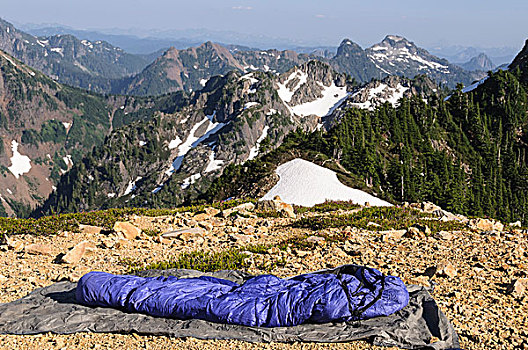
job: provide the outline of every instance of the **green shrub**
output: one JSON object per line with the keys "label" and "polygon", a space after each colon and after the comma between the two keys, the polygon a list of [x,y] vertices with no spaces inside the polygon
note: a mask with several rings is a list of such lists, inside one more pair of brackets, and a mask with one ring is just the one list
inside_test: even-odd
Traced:
{"label": "green shrub", "polygon": [[[393,229],[405,229],[416,224],[427,225],[433,233],[443,230],[461,230],[465,228],[465,225],[452,221],[445,222],[437,220],[434,216],[410,208],[388,207],[374,207],[370,208],[366,208],[356,213],[343,215],[333,215],[311,217],[303,218],[296,221],[292,226],[300,228],[308,228],[314,230],[319,230],[327,228],[335,228],[348,226],[377,231]],[[380,226],[372,225],[373,223]]]}

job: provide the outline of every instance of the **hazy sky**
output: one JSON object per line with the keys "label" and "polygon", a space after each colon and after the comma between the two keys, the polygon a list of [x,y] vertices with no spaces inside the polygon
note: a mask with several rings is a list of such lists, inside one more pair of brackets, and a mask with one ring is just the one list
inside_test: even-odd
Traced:
{"label": "hazy sky", "polygon": [[521,47],[528,36],[528,0],[504,0],[500,1],[482,0],[374,0],[200,0],[183,1],[175,0],[0,0],[0,18],[20,23],[57,23],[81,29],[120,28],[170,29],[200,29],[224,30],[300,40],[315,44],[337,45],[343,38],[347,37],[365,46],[380,41],[387,34],[400,34],[419,44],[430,45],[441,42],[445,43],[491,47],[506,46]]}

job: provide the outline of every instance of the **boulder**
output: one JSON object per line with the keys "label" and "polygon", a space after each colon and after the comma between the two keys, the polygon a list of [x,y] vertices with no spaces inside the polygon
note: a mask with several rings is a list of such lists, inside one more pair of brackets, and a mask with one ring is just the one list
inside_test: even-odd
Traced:
{"label": "boulder", "polygon": [[219,209],[211,207],[207,207],[206,209],[205,207],[205,213],[206,213],[211,217],[213,217],[217,215],[221,212]]}
{"label": "boulder", "polygon": [[93,252],[96,248],[95,244],[89,241],[83,241],[78,244],[64,255],[61,259],[61,262],[68,264],[77,264],[83,257],[89,253]]}
{"label": "boulder", "polygon": [[239,213],[249,214],[248,212],[254,211],[256,207],[255,204],[251,203],[252,202],[247,202],[232,208],[226,209],[222,211],[222,213],[223,217],[227,217],[234,213],[241,212]]}
{"label": "boulder", "polygon": [[524,295],[528,295],[528,278],[520,278],[513,282],[508,289],[508,292],[520,297]]}
{"label": "boulder", "polygon": [[435,236],[437,239],[450,240],[453,238],[453,234],[451,232],[445,231],[439,231]]}
{"label": "boulder", "polygon": [[30,244],[32,245],[25,246],[24,249],[25,253],[35,255],[51,255],[52,253],[52,249],[51,245],[47,244]]}
{"label": "boulder", "polygon": [[5,236],[5,242],[9,250],[10,249],[15,251],[19,251],[23,249],[23,244],[21,241],[17,241],[11,238],[12,237]]}
{"label": "boulder", "polygon": [[382,239],[384,242],[391,241],[391,240],[395,241],[399,240],[407,234],[407,230],[403,229],[404,230],[394,230],[380,231],[381,236],[382,234]]}
{"label": "boulder", "polygon": [[88,234],[100,234],[103,230],[103,228],[101,227],[89,225],[85,225],[81,224],[79,226],[79,230],[81,233]]}
{"label": "boulder", "polygon": [[137,238],[141,232],[141,229],[128,222],[116,222],[114,225],[113,229],[116,233],[120,233],[123,234],[124,238],[132,240]]}
{"label": "boulder", "polygon": [[204,229],[199,227],[195,227],[193,228],[185,228],[164,233],[161,236],[164,238],[171,238],[171,239],[175,238],[180,239],[184,241],[188,241],[193,239],[196,238],[201,238],[208,232]]}
{"label": "boulder", "polygon": [[481,231],[503,231],[504,227],[504,225],[500,222],[489,219],[478,218],[476,219],[470,220],[469,224],[470,228]]}
{"label": "boulder", "polygon": [[451,262],[447,261],[441,261],[437,266],[437,272],[439,275],[443,275],[448,277],[453,278],[457,276],[457,271],[456,269]]}
{"label": "boulder", "polygon": [[286,217],[295,218],[296,216],[295,212],[292,205],[283,202],[279,196],[275,196],[273,200],[262,200],[258,202],[257,206],[257,210],[264,212],[277,212],[282,214],[286,216]]}
{"label": "boulder", "polygon": [[197,221],[198,222],[204,221],[210,219],[211,216],[209,214],[205,213],[201,213],[194,215],[193,220]]}
{"label": "boulder", "polygon": [[319,244],[323,244],[325,242],[325,238],[321,236],[311,236],[307,238],[306,237],[306,242],[310,243]]}

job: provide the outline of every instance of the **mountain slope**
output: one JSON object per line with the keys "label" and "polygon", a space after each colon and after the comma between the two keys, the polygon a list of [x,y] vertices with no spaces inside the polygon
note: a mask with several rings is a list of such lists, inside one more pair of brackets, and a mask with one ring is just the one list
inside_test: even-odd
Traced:
{"label": "mountain slope", "polygon": [[203,88],[208,79],[217,75],[222,75],[234,70],[243,73],[259,70],[264,71],[284,72],[299,64],[308,60],[308,55],[299,55],[291,51],[285,51],[281,52],[276,50],[258,51],[232,49],[230,50],[223,46],[212,42],[207,42],[199,46],[182,50],[171,48],[139,74],[129,79],[125,79],[120,83],[121,87],[113,92],[131,95],[157,95],[180,90],[189,91],[195,91]]}
{"label": "mountain slope", "polygon": [[[325,118],[339,109],[352,95],[354,84],[344,75],[334,71],[326,64],[316,61],[310,61],[278,76],[270,72],[253,72],[242,75],[235,72],[211,78],[202,90],[191,93],[188,98],[182,100],[181,108],[156,114],[151,119],[134,122],[114,131],[101,146],[63,177],[56,192],[51,196],[39,212],[87,210],[119,206],[170,206],[192,202],[202,197],[216,178],[227,168],[236,164],[242,164],[282,145],[284,137],[293,130],[299,128],[308,132],[320,128]],[[397,95],[390,95],[396,105]],[[126,101],[125,112],[132,103]]]}
{"label": "mountain slope", "polygon": [[18,30],[11,24],[0,19],[0,49],[32,67],[41,71],[62,83],[100,92],[111,92],[113,80],[138,73],[148,64],[147,59],[137,55],[128,54],[121,49],[102,41],[96,41],[80,40],[71,35],[57,35],[45,37],[36,37]]}
{"label": "mountain slope", "polygon": [[0,50],[0,170],[2,178],[0,182],[0,195],[2,199],[0,214],[11,214],[24,212],[24,208],[29,206],[33,207],[51,192],[53,186],[62,174],[95,145],[101,143],[110,127],[110,111],[102,97],[58,84],[39,72],[23,64]]}

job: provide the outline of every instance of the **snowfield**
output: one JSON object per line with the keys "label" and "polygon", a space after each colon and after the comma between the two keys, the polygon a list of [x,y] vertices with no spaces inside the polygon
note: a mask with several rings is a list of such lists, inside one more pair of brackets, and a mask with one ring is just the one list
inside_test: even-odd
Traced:
{"label": "snowfield", "polygon": [[[398,84],[396,88],[389,87],[386,83],[379,83],[381,84],[377,87],[368,91],[368,98],[366,102],[360,103],[352,103],[352,105],[362,109],[374,110],[376,106],[381,105],[386,102],[391,103],[395,107],[398,105],[399,101],[404,95],[404,94],[409,88],[405,87],[400,84]],[[360,94],[365,90],[361,89],[360,91],[356,92],[353,96]],[[386,98],[382,98],[381,95],[385,93],[390,97]]]}
{"label": "snowfield", "polygon": [[266,125],[263,130],[262,134],[261,135],[257,140],[255,146],[254,146],[250,149],[250,153],[248,159],[249,160],[251,160],[257,157],[258,156],[261,142],[266,138],[268,134],[269,126]]}
{"label": "snowfield", "polygon": [[18,148],[19,144],[14,139],[11,144],[12,146],[12,151],[13,155],[10,159],[12,165],[7,169],[18,179],[22,175],[30,171],[31,167],[31,161],[29,157],[25,155],[23,155],[18,152]]}
{"label": "snowfield", "polygon": [[[290,106],[290,101],[297,90],[308,81],[308,75],[304,72],[300,70],[295,70],[286,80],[283,84],[278,83],[278,95],[291,113],[298,116],[302,116],[315,115],[320,117],[324,117],[328,115],[344,101],[349,96],[346,87],[337,87],[333,81],[331,86],[324,86],[321,82],[317,82],[323,89],[322,94],[324,96],[313,101],[294,106]],[[290,89],[287,85],[294,79],[298,79],[297,85]]]}
{"label": "snowfield", "polygon": [[327,200],[338,201],[351,201],[357,204],[363,205],[367,202],[373,206],[392,206],[391,204],[360,190],[350,188],[342,184],[338,179],[336,173],[332,171],[305,160],[297,158],[279,166],[276,171],[280,178],[279,182],[260,200],[271,200],[278,194],[284,202],[292,204],[310,207],[318,204],[323,203]]}
{"label": "snowfield", "polygon": [[322,91],[323,97],[319,98],[314,101],[291,107],[294,113],[299,116],[315,115],[322,117],[329,115],[337,107],[349,96],[346,87],[337,87],[333,81],[331,87],[327,87],[318,81],[318,83],[324,90]]}

